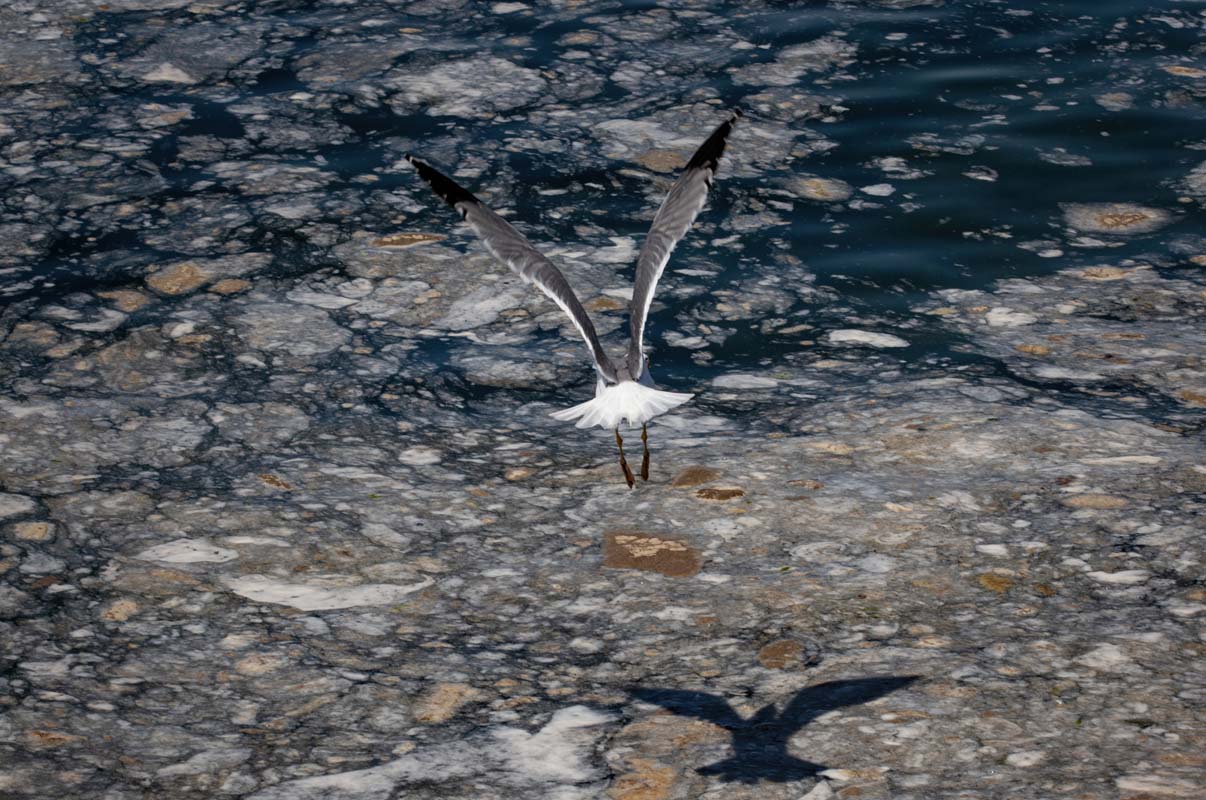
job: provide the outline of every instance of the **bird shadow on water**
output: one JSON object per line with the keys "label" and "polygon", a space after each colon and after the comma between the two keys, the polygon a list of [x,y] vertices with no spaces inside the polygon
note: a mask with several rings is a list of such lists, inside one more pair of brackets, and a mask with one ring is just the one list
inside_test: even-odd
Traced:
{"label": "bird shadow on water", "polygon": [[887,676],[833,681],[804,688],[797,692],[781,711],[773,703],[765,706],[748,718],[742,718],[723,697],[697,691],[635,687],[627,690],[636,698],[662,707],[676,714],[710,722],[728,731],[732,738],[733,757],[697,769],[698,774],[717,777],[720,781],[753,784],[760,781],[789,782],[814,776],[830,767],[797,758],[787,752],[789,740],[810,722],[829,711],[870,702],[907,686],[917,680],[919,676]]}

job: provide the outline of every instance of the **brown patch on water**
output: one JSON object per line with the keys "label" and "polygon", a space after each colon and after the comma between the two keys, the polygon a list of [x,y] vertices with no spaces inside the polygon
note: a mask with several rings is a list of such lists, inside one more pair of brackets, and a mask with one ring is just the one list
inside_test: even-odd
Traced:
{"label": "brown patch on water", "polygon": [[443,240],[445,236],[436,234],[413,232],[405,232],[382,237],[371,241],[374,247],[402,249],[431,242]]}
{"label": "brown patch on water", "polygon": [[670,577],[689,577],[698,573],[702,566],[702,556],[698,550],[680,539],[634,531],[609,531],[604,534],[604,566],[619,569],[632,569],[655,572]]}

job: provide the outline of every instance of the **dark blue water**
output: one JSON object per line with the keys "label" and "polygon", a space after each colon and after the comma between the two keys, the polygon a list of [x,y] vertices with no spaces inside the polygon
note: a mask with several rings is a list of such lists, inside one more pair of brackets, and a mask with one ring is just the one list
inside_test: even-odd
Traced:
{"label": "dark blue water", "polygon": [[[0,288],[7,303],[134,285],[155,265],[175,259],[267,250],[276,256],[270,273],[291,277],[343,268],[332,248],[358,232],[391,233],[400,227],[448,231],[453,221],[398,163],[403,151],[417,151],[449,171],[470,166],[469,187],[513,211],[512,218],[533,240],[606,245],[608,235],[641,237],[658,199],[638,151],[666,146],[654,136],[622,153],[603,130],[612,120],[652,121],[684,140],[700,140],[732,106],[748,113],[706,210],[670,266],[715,268],[717,278],[669,278],[737,289],[777,275],[788,294],[805,279],[823,293],[801,293],[777,316],[910,328],[909,362],[960,358],[958,337],[912,310],[937,289],[987,287],[997,280],[1128,259],[1174,268],[1206,241],[1200,202],[1184,195],[1183,178],[1203,158],[1206,100],[1201,9],[1190,3],[883,2],[693,4],[601,3],[557,9],[430,3],[339,7],[307,2],[244,3],[200,18],[189,11],[100,13],[74,21],[66,45],[77,61],[61,81],[9,87],[0,222],[6,229]],[[1172,222],[1153,233],[1084,238],[1066,226],[1067,203],[1136,203],[1173,213]],[[760,334],[758,319],[744,319],[714,358],[716,366],[771,362],[798,349],[795,342]],[[247,179],[249,165],[316,168],[321,178],[311,211],[291,216],[272,211],[295,197],[288,180],[265,192]],[[714,298],[668,295],[653,317],[655,331],[674,329],[706,313]],[[790,183],[802,174],[847,182],[852,197],[825,204],[791,196]],[[529,72],[444,73],[450,63],[491,57]],[[664,369],[698,375],[700,361],[684,350],[661,348]],[[147,80],[147,73],[164,62],[185,72],[188,80]],[[152,104],[187,111],[180,120],[148,122]],[[819,41],[837,45],[839,55],[792,56]],[[812,109],[803,113],[782,108],[792,98]],[[727,236],[741,249],[710,245]]]}

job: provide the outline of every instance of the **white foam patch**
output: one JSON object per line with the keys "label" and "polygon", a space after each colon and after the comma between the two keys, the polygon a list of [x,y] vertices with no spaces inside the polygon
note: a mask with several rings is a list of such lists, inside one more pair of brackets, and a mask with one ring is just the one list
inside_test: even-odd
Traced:
{"label": "white foam patch", "polygon": [[538,98],[546,90],[547,82],[539,71],[522,67],[495,56],[441,61],[425,69],[401,71],[385,81],[386,87],[398,90],[397,101],[407,107],[428,107],[430,114],[474,118],[492,117],[495,112],[518,108]]}
{"label": "white foam patch", "polygon": [[1130,585],[1144,583],[1152,577],[1152,573],[1147,570],[1138,569],[1113,572],[1095,571],[1087,573],[1087,577],[1102,583],[1121,585]]}
{"label": "white foam patch", "polygon": [[456,331],[466,331],[492,323],[496,320],[502,312],[518,307],[524,303],[527,294],[519,287],[504,289],[494,285],[489,285],[474,290],[453,302],[444,316],[432,324],[433,328]]}
{"label": "white foam patch", "polygon": [[1094,372],[1073,370],[1051,365],[1043,365],[1033,371],[1039,377],[1056,380],[1065,380],[1075,382],[1104,380],[1105,376]]}
{"label": "white foam patch", "polygon": [[266,536],[240,535],[223,537],[222,541],[228,544],[235,545],[264,546],[288,548],[294,546],[289,542],[277,538]]}
{"label": "white foam patch", "polygon": [[1118,645],[1108,643],[1100,645],[1096,648],[1074,659],[1075,662],[1100,670],[1112,672],[1125,670],[1133,661]]}
{"label": "white foam patch", "polygon": [[1028,313],[1015,311],[1006,307],[995,307],[985,314],[984,318],[988,325],[995,327],[1018,327],[1035,323],[1038,318]]}
{"label": "white foam patch", "polygon": [[590,779],[595,771],[582,757],[582,751],[594,739],[594,734],[584,733],[584,729],[607,724],[612,716],[584,706],[573,706],[557,711],[546,725],[534,735],[520,729],[507,727],[495,732],[495,737],[505,746],[504,755],[508,768],[541,782],[580,783]]}
{"label": "white foam patch", "polygon": [[668,416],[659,420],[657,424],[671,431],[690,433],[706,433],[734,428],[732,421],[723,417],[710,415],[688,417],[680,416]]}
{"label": "white foam patch", "polygon": [[1163,459],[1159,456],[1145,455],[1128,455],[1124,456],[1104,457],[1081,459],[1082,463],[1094,465],[1153,465],[1161,463]]}
{"label": "white foam patch", "polygon": [[320,583],[290,583],[267,576],[254,574],[223,580],[224,584],[233,592],[252,601],[285,605],[302,610],[326,610],[391,604],[434,583],[434,579],[426,578],[418,583],[406,585],[390,584],[367,584],[347,586],[327,585]]}
{"label": "white foam patch", "polygon": [[766,389],[775,387],[781,382],[771,377],[737,373],[719,376],[712,381],[714,387],[726,389]]}
{"label": "white foam patch", "polygon": [[146,549],[136,555],[136,559],[169,563],[222,563],[238,558],[238,554],[235,550],[219,547],[203,539],[194,539],[182,538]]}
{"label": "white foam patch", "polygon": [[615,720],[615,716],[579,705],[561,709],[536,733],[508,726],[465,741],[423,747],[378,767],[289,781],[253,794],[248,800],[388,800],[407,785],[420,783],[427,786],[476,775],[488,776],[493,785],[515,790],[514,796],[582,800],[599,796],[600,785],[590,785],[605,778],[606,773],[587,760],[596,743],[606,732],[600,727]]}
{"label": "white foam patch", "polygon": [[891,184],[883,183],[861,187],[861,191],[874,196],[885,197],[892,195],[897,190]]}
{"label": "white foam patch", "polygon": [[[637,254],[636,241],[630,237],[623,237],[611,236],[612,246],[598,249],[593,255],[591,261],[601,263],[614,263],[627,264],[635,260]],[[631,293],[628,299],[631,299]]]}
{"label": "white foam patch", "polygon": [[228,770],[248,760],[252,754],[252,750],[248,748],[219,748],[201,752],[182,762],[159,769],[156,774],[159,777],[171,777],[185,775],[197,775],[218,772],[222,770]]}
{"label": "white foam patch", "polygon": [[910,346],[908,341],[900,337],[889,334],[853,329],[834,330],[828,334],[828,339],[834,343],[860,344],[878,348],[901,348]]}
{"label": "white foam patch", "polygon": [[[300,779],[283,783],[250,796],[249,800],[386,800],[392,794],[394,787],[399,781],[397,776],[391,772],[391,767],[399,762],[391,762],[383,766],[332,775]],[[448,778],[464,776],[465,772],[456,770],[454,764],[449,764]]]}
{"label": "white foam patch", "polygon": [[415,446],[402,451],[399,455],[399,459],[402,463],[414,466],[424,466],[437,464],[441,461],[442,455],[439,450],[426,446]]}
{"label": "white foam patch", "polygon": [[0,492],[0,519],[15,516],[32,513],[38,507],[33,499],[25,496]]}
{"label": "white foam patch", "polygon": [[195,78],[183,70],[168,62],[163,62],[143,76],[143,80],[150,82],[161,82],[187,84],[192,84],[198,82]]}
{"label": "white foam patch", "polygon": [[286,294],[287,299],[299,303],[326,309],[338,309],[355,304],[357,300],[337,295],[294,289]]}

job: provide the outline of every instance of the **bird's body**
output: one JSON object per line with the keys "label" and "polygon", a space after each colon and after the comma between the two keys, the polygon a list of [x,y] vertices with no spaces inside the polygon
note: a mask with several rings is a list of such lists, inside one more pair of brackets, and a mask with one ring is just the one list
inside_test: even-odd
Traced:
{"label": "bird's body", "polygon": [[[642,427],[642,442],[647,442],[646,422],[692,399],[691,394],[658,390],[653,384],[643,346],[644,331],[655,288],[677,242],[684,236],[703,206],[730,133],[741,114],[735,110],[697,150],[659,209],[639,253],[630,312],[630,343],[623,360],[613,359],[604,352],[590,317],[560,271],[509,223],[478,201],[472,194],[427,164],[409,155],[405,156],[438,195],[461,214],[492,254],[527,282],[533,283],[565,312],[586,343],[598,376],[594,399],[551,415],[558,420],[575,422],[578,428],[601,426],[615,431],[622,467],[630,489],[635,481],[623,455],[619,426]],[[646,444],[641,476],[648,479],[649,452]]]}
{"label": "bird's body", "polygon": [[623,380],[610,385],[601,379],[597,380],[595,397],[587,402],[550,414],[556,419],[564,421],[576,421],[575,427],[586,428],[597,426],[613,429],[619,428],[622,423],[631,428],[644,426],[649,420],[691,400],[694,394],[665,391],[655,389],[646,370],[640,380]]}

